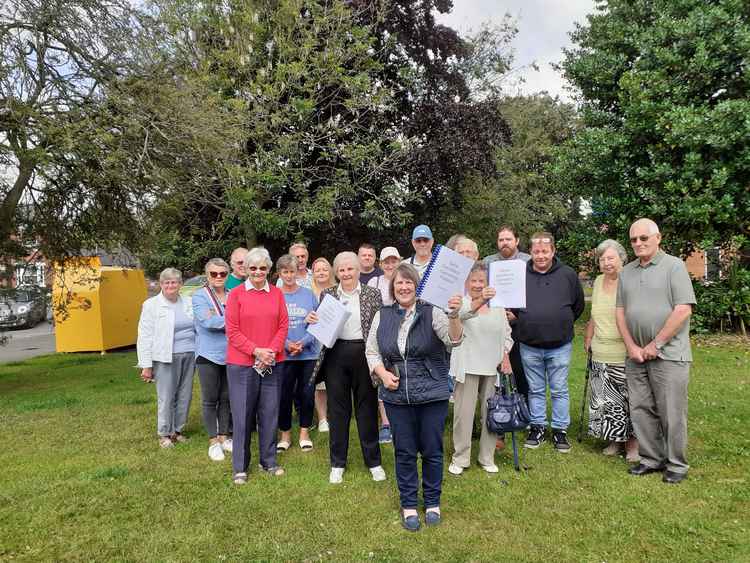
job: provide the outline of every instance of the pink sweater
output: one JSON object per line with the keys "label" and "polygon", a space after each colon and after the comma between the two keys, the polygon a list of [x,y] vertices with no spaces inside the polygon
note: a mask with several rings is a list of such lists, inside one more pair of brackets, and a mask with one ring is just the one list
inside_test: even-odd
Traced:
{"label": "pink sweater", "polygon": [[230,364],[252,366],[255,362],[254,351],[256,347],[269,348],[275,351],[277,364],[285,359],[284,351],[288,328],[288,314],[283,293],[276,287],[270,285],[270,293],[253,289],[249,290],[242,284],[229,293],[225,310],[225,327],[228,341],[226,363]]}

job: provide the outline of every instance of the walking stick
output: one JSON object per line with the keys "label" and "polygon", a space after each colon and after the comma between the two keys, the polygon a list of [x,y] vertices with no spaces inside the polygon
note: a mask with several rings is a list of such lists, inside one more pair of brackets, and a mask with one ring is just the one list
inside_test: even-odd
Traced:
{"label": "walking stick", "polygon": [[580,419],[577,440],[579,443],[582,442],[584,425],[587,394],[589,380],[592,364],[592,360],[591,351],[589,350],[588,354],[585,377],[585,381],[582,401]]}

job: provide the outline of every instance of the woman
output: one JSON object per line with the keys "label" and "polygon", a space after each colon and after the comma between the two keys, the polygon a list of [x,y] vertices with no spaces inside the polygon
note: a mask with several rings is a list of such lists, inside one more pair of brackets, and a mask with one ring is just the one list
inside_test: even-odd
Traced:
{"label": "woman", "polygon": [[487,400],[493,395],[498,366],[506,373],[511,372],[508,353],[513,343],[510,334],[511,330],[503,307],[488,307],[488,300],[495,296],[495,289],[488,286],[488,266],[479,261],[474,264],[467,280],[469,295],[464,297],[461,315],[463,321],[464,339],[461,346],[451,354],[451,374],[455,377],[453,433],[454,455],[447,471],[457,476],[470,466],[471,442],[477,399],[480,403],[481,432],[479,445],[478,464],[489,473],[498,473],[498,466],[493,462],[497,436],[488,431],[486,424]]}
{"label": "woman", "polygon": [[318,344],[315,338],[306,331],[305,318],[309,312],[315,310],[318,304],[318,300],[310,289],[298,285],[296,276],[297,268],[297,260],[293,255],[285,254],[277,260],[277,272],[282,283],[281,289],[284,295],[289,322],[289,327],[285,345],[286,359],[283,365],[282,382],[278,427],[281,433],[276,452],[287,451],[291,444],[292,405],[298,412],[300,426],[299,445],[303,452],[311,451],[314,447],[309,435],[309,429],[312,424],[314,400],[314,385],[311,381],[311,374],[319,354]]}
{"label": "woman", "polygon": [[179,295],[183,280],[180,271],[173,268],[167,268],[159,275],[160,293],[144,302],[139,322],[137,344],[138,365],[141,369],[141,378],[146,382],[155,382],[157,393],[157,430],[159,437],[159,445],[163,448],[173,447],[175,443],[186,442],[187,438],[182,433],[187,421],[192,394],[193,375],[195,368],[195,335],[191,308]]}
{"label": "woman", "polygon": [[452,312],[448,315],[427,303],[417,302],[416,289],[419,283],[419,275],[412,265],[400,264],[391,282],[391,294],[396,302],[376,313],[367,340],[367,361],[372,373],[382,382],[379,393],[390,419],[394,445],[396,474],[400,496],[402,526],[409,531],[417,531],[421,526],[417,511],[417,495],[419,486],[417,468],[417,453],[422,456],[422,484],[426,525],[438,525],[441,519],[440,506],[443,465],[443,432],[448,411],[449,387],[448,364],[446,350],[461,343],[462,327],[458,314],[463,298],[459,295],[453,296],[447,305]]}
{"label": "woman", "polygon": [[[332,266],[327,259],[322,257],[316,259],[312,265],[313,276],[312,289],[317,299],[320,300],[320,295],[323,290],[334,286],[335,282]],[[318,423],[317,427],[319,432],[324,433],[329,432],[329,425],[327,419],[327,396],[325,382],[316,383],[315,390],[315,408],[318,419]]]}
{"label": "woman", "polygon": [[226,307],[227,362],[230,402],[234,422],[233,467],[233,482],[238,485],[244,485],[247,481],[247,474],[250,458],[250,444],[253,427],[256,422],[259,439],[260,467],[271,475],[280,476],[285,473],[276,461],[276,432],[278,420],[282,365],[288,326],[287,309],[282,291],[269,284],[267,277],[272,263],[267,250],[263,248],[253,248],[247,253],[244,263],[248,278],[244,283],[230,292]]}
{"label": "woman", "polygon": [[584,346],[586,352],[591,354],[591,371],[590,376],[591,392],[589,405],[590,411],[588,434],[610,442],[603,451],[604,455],[618,455],[625,448],[627,462],[639,462],[638,446],[629,417],[628,392],[625,371],[626,348],[616,325],[615,316],[617,287],[619,274],[627,260],[627,254],[622,245],[616,241],[609,239],[599,244],[595,251],[602,274],[595,279],[592,298],[591,317],[586,327]]}
{"label": "woman", "polygon": [[[339,282],[337,286],[326,289],[321,293],[321,302],[327,294],[340,301],[350,314],[335,344],[330,350],[323,347],[313,375],[325,379],[328,396],[328,420],[330,427],[330,457],[331,469],[328,481],[333,484],[342,483],[348,455],[349,433],[353,400],[360,443],[365,463],[374,481],[384,481],[386,476],[381,464],[381,455],[378,439],[376,382],[370,376],[365,355],[365,339],[369,332],[373,317],[382,305],[380,291],[359,283],[359,260],[354,252],[342,252],[336,256],[333,266],[334,272]],[[307,319],[308,323],[316,323],[319,319],[316,312],[311,312]]]}
{"label": "woman", "polygon": [[225,308],[227,297],[225,283],[229,274],[229,265],[222,258],[212,258],[205,264],[206,285],[192,295],[192,305],[196,336],[196,358],[201,388],[203,421],[209,438],[208,457],[217,462],[225,459],[224,452],[232,452],[231,425],[231,416],[226,368],[226,355],[227,341],[225,331]]}

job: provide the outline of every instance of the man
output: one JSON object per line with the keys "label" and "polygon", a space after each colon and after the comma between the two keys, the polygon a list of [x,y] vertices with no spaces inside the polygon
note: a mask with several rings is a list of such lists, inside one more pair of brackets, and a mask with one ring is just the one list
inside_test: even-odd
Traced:
{"label": "man", "polygon": [[526,278],[526,308],[513,311],[518,319],[517,332],[524,371],[528,382],[528,397],[531,427],[524,447],[535,449],[544,442],[547,423],[546,390],[548,381],[552,406],[552,442],[557,452],[568,453],[571,447],[567,439],[567,431],[570,421],[568,374],[574,334],[574,321],[582,314],[585,304],[583,289],[575,271],[555,258],[555,244],[553,236],[547,232],[538,232],[531,236],[531,260],[527,263]]}
{"label": "man", "polygon": [[415,253],[412,257],[406,259],[401,263],[407,263],[412,265],[417,271],[420,279],[426,270],[431,258],[434,241],[431,229],[425,225],[419,225],[413,229],[412,238],[412,243]]}
{"label": "man", "polygon": [[[294,242],[289,248],[288,253],[294,257],[297,261],[296,281],[298,285],[311,289],[312,287],[313,275],[311,270],[307,268],[307,262],[309,257],[309,253],[306,244],[302,242]],[[276,287],[283,287],[283,281],[279,278],[276,283]]]}
{"label": "man", "polygon": [[619,277],[616,307],[616,322],[627,349],[626,370],[631,416],[634,432],[638,439],[641,462],[628,470],[633,476],[664,471],[663,482],[675,484],[685,479],[689,468],[685,455],[687,443],[687,392],[690,364],[692,358],[689,337],[689,319],[696,301],[692,284],[684,262],[660,249],[661,236],[657,224],[649,219],[639,219],[630,228],[630,242],[637,258],[625,266]]}
{"label": "man", "polygon": [[488,265],[496,260],[520,259],[528,262],[531,258],[529,254],[518,251],[519,238],[514,228],[507,225],[502,225],[498,230],[496,243],[499,252],[491,255],[484,258],[484,262]]}
{"label": "man", "polygon": [[246,274],[244,261],[248,251],[245,247],[238,247],[232,251],[230,260],[231,272],[227,278],[225,285],[225,290],[229,291],[245,282]]}
{"label": "man", "polygon": [[383,275],[383,270],[379,267],[375,266],[376,256],[376,249],[371,243],[362,243],[358,249],[358,257],[360,265],[360,277],[359,279],[361,284],[367,285],[370,279],[378,276]]}

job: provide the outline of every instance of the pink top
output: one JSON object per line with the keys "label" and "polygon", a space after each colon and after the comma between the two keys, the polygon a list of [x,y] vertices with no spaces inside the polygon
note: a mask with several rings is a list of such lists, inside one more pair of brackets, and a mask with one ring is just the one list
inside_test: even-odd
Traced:
{"label": "pink top", "polygon": [[256,347],[269,348],[275,351],[277,364],[285,359],[284,349],[288,328],[287,308],[282,291],[273,286],[267,286],[261,290],[247,288],[247,284],[241,284],[229,293],[225,310],[225,328],[228,341],[226,363],[230,364],[252,366],[255,362],[254,351]]}

